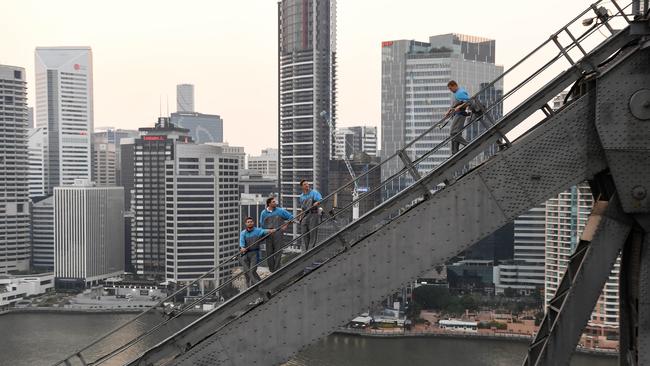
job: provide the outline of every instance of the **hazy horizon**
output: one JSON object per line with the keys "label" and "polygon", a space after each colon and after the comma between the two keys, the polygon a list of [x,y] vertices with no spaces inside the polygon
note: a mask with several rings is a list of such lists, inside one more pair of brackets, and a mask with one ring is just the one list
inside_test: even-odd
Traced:
{"label": "hazy horizon", "polygon": [[[262,148],[277,146],[277,0],[245,0],[234,2],[199,0],[190,4],[171,1],[157,1],[94,3],[79,0],[47,1],[8,0],[3,3],[7,16],[0,25],[0,32],[5,35],[0,45],[0,64],[25,67],[27,73],[29,106],[34,106],[34,48],[53,46],[90,46],[93,52],[94,84],[94,126],[134,129],[153,125],[161,110],[165,115],[169,99],[169,113],[176,111],[176,83],[195,83],[196,110],[203,113],[218,114],[224,119],[224,139],[232,145],[245,146],[247,154],[258,154]],[[549,0],[542,6],[528,7],[512,0],[491,3],[474,0],[465,1],[460,8],[447,2],[434,2],[422,0],[398,1],[383,0],[369,1],[337,0],[338,127],[364,124],[380,127],[381,42],[386,40],[411,39],[426,41],[431,34],[462,33],[496,39],[496,63],[508,67],[587,6],[590,2]],[[554,8],[563,12],[551,13]]]}

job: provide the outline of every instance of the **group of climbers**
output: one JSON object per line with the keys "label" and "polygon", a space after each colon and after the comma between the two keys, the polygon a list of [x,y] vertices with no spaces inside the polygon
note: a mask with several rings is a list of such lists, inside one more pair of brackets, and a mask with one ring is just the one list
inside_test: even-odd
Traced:
{"label": "group of climbers", "polygon": [[[245,228],[240,235],[240,259],[249,287],[261,280],[254,268],[260,260],[260,252],[259,241],[265,237],[267,265],[271,272],[276,271],[280,266],[281,255],[274,255],[282,246],[283,231],[287,228],[289,222],[296,220],[301,228],[302,238],[302,250],[306,251],[314,247],[317,241],[317,227],[319,223],[319,206],[323,196],[316,189],[311,189],[308,181],[302,180],[300,184],[302,194],[298,197],[301,211],[297,218],[286,210],[278,206],[277,200],[273,197],[267,198],[266,207],[260,215],[259,222],[260,227],[255,227],[254,218],[246,217],[244,221]],[[452,155],[458,152],[461,144],[465,146],[470,143],[462,136],[468,114],[467,109],[471,107],[471,99],[467,91],[458,85],[456,81],[452,80],[446,85],[454,98],[453,103],[439,127],[443,128],[451,117],[451,129],[450,127],[451,149]]]}
{"label": "group of climbers", "polygon": [[261,280],[254,268],[260,260],[260,252],[259,241],[265,237],[267,264],[270,271],[274,272],[280,267],[281,255],[273,255],[282,248],[283,232],[291,221],[297,221],[300,225],[302,236],[302,250],[306,251],[316,246],[317,236],[317,227],[320,215],[319,208],[323,196],[316,190],[311,188],[308,181],[303,180],[299,183],[303,193],[298,197],[301,210],[300,214],[295,217],[288,211],[278,206],[277,200],[273,197],[267,199],[265,208],[260,215],[259,221],[260,227],[255,227],[254,218],[248,217],[244,218],[245,229],[241,231],[239,243],[240,247],[240,261],[246,275],[247,285],[251,286]]}

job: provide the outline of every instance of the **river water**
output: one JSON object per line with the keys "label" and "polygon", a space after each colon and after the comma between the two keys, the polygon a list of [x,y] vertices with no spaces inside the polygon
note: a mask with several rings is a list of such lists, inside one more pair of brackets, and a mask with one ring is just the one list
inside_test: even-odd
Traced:
{"label": "river water", "polygon": [[[332,335],[306,349],[286,364],[292,366],[384,366],[406,364],[410,366],[455,365],[502,366],[520,366],[526,349],[526,343],[485,340],[467,340],[436,338],[399,338],[385,339]],[[128,314],[23,314],[0,315],[0,366],[31,366],[50,365],[117,325],[133,317]],[[93,350],[93,355],[101,354],[154,324],[156,317],[145,318],[124,332],[112,338],[109,343]],[[571,366],[615,366],[615,358],[581,355],[574,355]],[[129,358],[155,343],[158,339],[149,339],[135,346],[125,357]],[[178,319],[173,328],[180,327],[192,321],[192,317]],[[116,365],[122,362],[108,362],[107,365]]]}

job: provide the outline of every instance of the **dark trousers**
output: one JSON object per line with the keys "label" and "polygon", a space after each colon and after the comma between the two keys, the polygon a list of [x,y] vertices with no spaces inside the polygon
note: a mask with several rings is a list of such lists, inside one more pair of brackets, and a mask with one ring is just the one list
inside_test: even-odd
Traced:
{"label": "dark trousers", "polygon": [[276,271],[281,265],[281,253],[275,253],[282,248],[282,233],[275,233],[266,238],[266,248],[267,264],[271,272]]}
{"label": "dark trousers", "polygon": [[461,114],[456,114],[453,118],[450,133],[451,138],[452,136],[451,149],[451,153],[452,155],[459,151],[459,144],[468,145],[468,141],[462,136],[462,133],[466,118],[467,117]]}
{"label": "dark trousers", "polygon": [[314,247],[317,243],[318,229],[313,229],[319,224],[319,218],[317,213],[308,213],[302,220],[300,224],[301,230],[301,234],[303,234],[302,245],[303,253]]}
{"label": "dark trousers", "polygon": [[249,251],[244,254],[240,256],[240,262],[242,266],[242,269],[245,273],[246,278],[247,286],[250,287],[255,284],[261,280],[260,276],[257,274],[257,270],[256,266],[258,261],[258,251]]}

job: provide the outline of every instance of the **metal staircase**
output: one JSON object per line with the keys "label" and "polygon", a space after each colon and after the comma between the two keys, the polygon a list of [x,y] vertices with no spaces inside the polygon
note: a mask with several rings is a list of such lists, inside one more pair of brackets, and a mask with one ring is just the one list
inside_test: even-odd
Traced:
{"label": "metal staircase", "polygon": [[[594,3],[471,99],[475,113],[466,129],[481,125],[484,131],[463,149],[430,171],[421,166],[433,153],[450,144],[450,137],[420,156],[410,147],[433,132],[434,126],[373,169],[379,169],[390,161],[400,161],[401,170],[344,207],[335,210],[330,203],[341,191],[353,189],[354,180],[326,197],[322,204],[331,212],[316,230],[332,232],[314,248],[294,258],[259,283],[231,297],[215,309],[181,330],[172,322],[186,310],[229,288],[246,274],[241,272],[184,309],[167,313],[161,304],[144,312],[164,315],[158,325],[126,341],[120,335],[129,324],[123,325],[57,364],[122,364],[131,358],[130,365],[278,365],[307,345],[328,334],[366,308],[372,301],[382,298],[495,231],[530,208],[574,184],[588,179],[600,199],[592,221],[570,268],[525,361],[529,365],[566,364],[600,291],[599,278],[606,275],[620,249],[640,242],[628,240],[629,232],[647,232],[650,228],[650,202],[644,193],[650,181],[650,122],[643,122],[650,97],[641,91],[650,88],[650,50],[645,49],[644,17],[631,18],[630,9],[614,1]],[[494,101],[485,95],[499,80],[520,75],[520,82]],[[141,355],[133,355],[133,346],[163,331],[175,333]],[[640,359],[636,350],[643,332],[635,332],[623,341],[629,360]],[[352,220],[353,207],[365,199],[375,203],[379,196],[384,200],[357,220]],[[551,100],[573,84],[565,106],[558,110],[550,108]],[[494,112],[510,102],[514,105],[502,118],[494,118]],[[101,342],[114,344],[118,339],[121,347],[102,353]],[[486,156],[486,151],[493,151],[498,141],[505,141],[506,149]],[[394,191],[386,188],[395,182],[411,182]],[[637,313],[625,328],[639,326]],[[643,271],[630,271],[631,282]],[[631,286],[629,296],[643,296]],[[296,244],[300,237],[286,243],[287,248]],[[590,286],[579,286],[582,281],[589,281]],[[356,178],[364,179],[372,170]]]}

